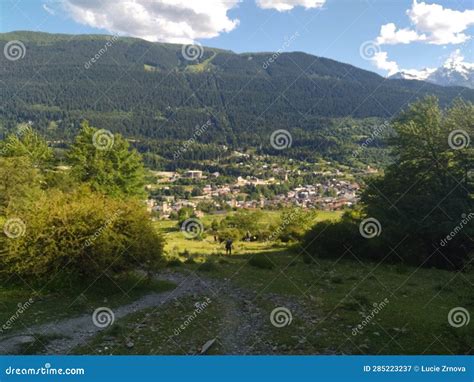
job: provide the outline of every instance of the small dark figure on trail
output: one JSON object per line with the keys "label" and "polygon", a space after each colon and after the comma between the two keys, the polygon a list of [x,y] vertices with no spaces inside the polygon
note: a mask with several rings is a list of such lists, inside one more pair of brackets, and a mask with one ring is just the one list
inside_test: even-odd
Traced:
{"label": "small dark figure on trail", "polygon": [[214,241],[217,242],[217,235],[214,235]]}
{"label": "small dark figure on trail", "polygon": [[233,243],[231,239],[227,239],[225,244],[226,254],[227,255],[232,255],[232,245]]}
{"label": "small dark figure on trail", "polygon": [[247,230],[245,237],[245,241],[250,242],[251,238],[250,232],[248,231]]}

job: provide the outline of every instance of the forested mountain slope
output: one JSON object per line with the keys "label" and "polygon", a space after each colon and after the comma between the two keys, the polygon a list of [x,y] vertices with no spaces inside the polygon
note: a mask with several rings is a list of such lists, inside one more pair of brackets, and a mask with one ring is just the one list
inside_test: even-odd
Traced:
{"label": "forested mountain slope", "polygon": [[329,59],[298,52],[288,53],[258,53],[238,54],[228,51],[204,47],[199,58],[195,60],[185,60],[181,45],[154,43],[138,39],[96,35],[62,35],[33,32],[13,32],[0,35],[1,49],[8,41],[19,40],[26,46],[25,57],[11,62],[1,55],[0,83],[2,88],[0,95],[0,115],[6,129],[19,120],[31,120],[44,130],[49,125],[48,133],[59,138],[69,137],[76,131],[80,120],[87,117],[92,124],[114,131],[120,131],[128,137],[164,140],[189,139],[197,124],[202,124],[211,118],[213,131],[200,137],[202,142],[215,143],[260,145],[275,129],[285,129],[294,132],[294,142],[316,142],[318,147],[329,145],[340,136],[347,136],[346,132],[336,130],[346,118],[389,118],[410,102],[429,94],[437,95],[443,105],[459,96],[474,102],[474,90],[460,87],[446,88],[419,81],[388,80],[374,73]]}

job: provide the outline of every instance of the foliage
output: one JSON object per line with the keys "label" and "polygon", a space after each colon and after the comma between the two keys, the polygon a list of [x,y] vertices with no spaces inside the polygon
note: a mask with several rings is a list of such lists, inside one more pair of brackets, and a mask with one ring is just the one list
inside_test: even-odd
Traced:
{"label": "foliage", "polygon": [[290,208],[282,210],[279,224],[270,238],[277,238],[283,242],[287,242],[293,240],[300,240],[315,221],[317,214],[316,210],[304,210],[300,208]]}
{"label": "foliage", "polygon": [[38,169],[34,168],[28,157],[12,157],[4,158],[0,156],[0,214],[4,213],[5,209],[10,208],[24,209],[27,201],[31,201],[37,197],[40,191],[41,180],[41,176]]}
{"label": "foliage", "polygon": [[[269,53],[236,54],[232,52],[206,47],[201,59],[191,62],[184,59],[179,45],[163,44],[128,38],[114,39],[113,47],[85,72],[83,65],[90,60],[92,53],[102,49],[109,36],[83,36],[74,39],[74,45],[65,36],[26,32],[0,34],[0,41],[21,40],[30,53],[21,60],[5,63],[0,74],[3,86],[0,95],[1,116],[9,129],[19,120],[30,121],[54,139],[69,139],[77,133],[79,119],[86,118],[94,125],[137,139],[136,147],[145,154],[146,164],[153,167],[186,168],[190,165],[207,166],[203,161],[223,157],[222,147],[260,147],[263,152],[296,158],[313,158],[317,152],[338,161],[350,161],[355,145],[382,119],[392,115],[414,99],[429,94],[436,94],[444,105],[452,101],[460,92],[457,88],[438,86],[419,81],[387,80],[374,73],[332,60],[298,52],[284,53],[268,68],[262,71],[262,63],[269,59]],[[274,151],[269,143],[270,134],[277,129],[289,129],[293,138],[292,147],[287,150]],[[384,158],[376,148],[369,147],[356,161],[378,161]],[[192,145],[187,142],[195,135],[196,125],[203,126],[210,120],[211,124]],[[474,91],[464,88],[463,98],[474,101]],[[189,69],[201,65],[206,60],[208,71],[197,72]],[[173,160],[174,155],[185,143],[187,148],[177,160]],[[45,64],[54,56],[61,65]],[[306,68],[306,76],[302,77],[300,68]],[[129,75],[123,77],[124,69]]]}
{"label": "foliage", "polygon": [[150,270],[156,268],[163,248],[163,239],[154,229],[142,205],[132,200],[124,201],[108,198],[87,188],[81,188],[71,193],[65,193],[58,190],[51,190],[30,203],[23,212],[7,210],[7,217],[13,216],[20,219],[24,222],[26,229],[22,236],[15,238],[9,238],[4,235],[0,236],[0,242],[2,261],[1,272],[8,274],[17,274],[25,278],[50,278],[55,276],[80,279],[96,277],[104,272],[111,274],[138,268]]}
{"label": "foliage", "polygon": [[38,167],[43,167],[51,161],[53,156],[53,152],[48,146],[47,142],[34,130],[28,124],[20,124],[14,133],[7,136],[7,137],[0,147],[0,155],[7,157],[25,157],[29,159],[33,166]]}
{"label": "foliage", "polygon": [[[412,105],[395,120],[393,127],[397,135],[390,140],[396,161],[387,168],[384,175],[369,180],[362,197],[363,206],[362,215],[348,215],[338,224],[320,223],[306,236],[306,241],[315,253],[327,253],[337,257],[343,254],[405,262],[420,265],[453,268],[461,267],[473,249],[474,224],[470,223],[473,206],[473,187],[472,170],[474,166],[474,147],[459,142],[474,136],[474,105],[461,101],[454,102],[452,106],[443,111],[435,98],[428,98]],[[377,219],[381,227],[380,235],[371,239],[365,239],[359,233],[359,226],[364,218]],[[457,142],[452,134],[458,134]]]}
{"label": "foliage", "polygon": [[101,138],[94,134],[100,135],[101,131],[89,126],[88,121],[82,123],[81,130],[77,136],[68,154],[68,159],[73,167],[73,173],[78,181],[88,183],[94,191],[102,192],[115,197],[142,197],[145,195],[143,186],[145,174],[143,165],[140,156],[136,150],[130,150],[129,144],[119,133],[112,136],[105,136],[107,145],[105,149],[99,149],[97,141]]}

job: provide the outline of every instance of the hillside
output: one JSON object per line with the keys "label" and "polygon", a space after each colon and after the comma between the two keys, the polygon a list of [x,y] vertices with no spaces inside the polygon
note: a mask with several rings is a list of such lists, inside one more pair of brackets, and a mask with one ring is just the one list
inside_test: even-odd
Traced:
{"label": "hillside", "polygon": [[[12,62],[1,56],[0,80],[3,86],[0,95],[0,117],[5,123],[5,131],[18,121],[30,120],[54,138],[69,138],[76,131],[80,120],[86,118],[96,125],[137,139],[146,138],[146,144],[141,148],[147,150],[166,141],[186,140],[191,137],[196,125],[201,125],[210,119],[212,123],[212,134],[202,134],[200,142],[232,145],[268,146],[268,137],[275,129],[286,129],[292,132],[294,147],[307,146],[312,150],[335,151],[340,141],[347,140],[347,132],[357,125],[352,119],[371,119],[389,118],[410,102],[429,94],[438,96],[442,104],[447,104],[459,95],[474,102],[474,90],[458,87],[446,88],[418,81],[387,80],[377,74],[329,59],[298,52],[286,53],[254,53],[238,54],[228,51],[205,47],[196,61],[187,60],[183,57],[181,45],[153,43],[133,38],[116,38],[100,35],[64,35],[33,32],[0,33],[0,46],[11,40],[20,40],[26,47],[25,57]],[[355,135],[360,136],[363,130],[357,130]],[[94,56],[99,57],[95,62],[90,62]]]}

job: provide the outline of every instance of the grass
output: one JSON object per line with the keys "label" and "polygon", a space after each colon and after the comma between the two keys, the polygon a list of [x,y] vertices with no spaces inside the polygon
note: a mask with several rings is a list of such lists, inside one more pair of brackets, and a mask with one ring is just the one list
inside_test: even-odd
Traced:
{"label": "grass", "polygon": [[[222,322],[222,317],[218,304],[211,302],[198,314],[195,305],[197,301],[206,301],[206,296],[184,297],[177,302],[168,304],[165,309],[158,310],[151,308],[129,315],[95,337],[85,345],[74,350],[71,354],[91,354],[91,349],[95,349],[95,354],[111,354],[144,355],[163,354],[168,355],[185,354],[192,355],[200,352],[200,348],[210,339],[209,328],[214,328],[216,335]],[[221,350],[220,344],[216,341],[207,354],[219,354]],[[204,324],[207,329],[203,328]]]}
{"label": "grass", "polygon": [[[303,317],[294,312],[294,321],[290,328],[270,328],[268,335],[271,340],[294,353],[315,354],[321,353],[374,354],[473,354],[474,326],[454,328],[448,324],[448,313],[452,308],[460,306],[472,312],[474,307],[474,297],[471,292],[474,279],[473,273],[454,276],[452,272],[434,269],[419,269],[407,267],[402,272],[398,265],[378,265],[374,263],[360,263],[354,260],[341,260],[337,262],[325,259],[317,259],[314,265],[305,264],[302,256],[289,252],[277,252],[272,255],[266,254],[233,256],[223,263],[216,262],[215,268],[206,274],[210,277],[228,279],[236,285],[255,292],[259,295],[276,294],[299,302],[309,312]],[[358,334],[353,335],[352,330],[374,311],[374,303],[381,303],[385,299],[389,301]],[[275,266],[273,270],[261,269],[248,265],[249,260],[260,257],[269,258]],[[187,265],[192,269],[196,265]]]}
{"label": "grass", "polygon": [[[233,286],[256,294],[253,303],[269,318],[273,309],[282,305],[290,310],[293,318],[290,326],[279,328],[270,325],[268,320],[258,335],[277,354],[473,354],[474,328],[472,324],[457,329],[448,324],[448,313],[456,306],[474,312],[473,271],[458,273],[435,269],[416,268],[405,265],[378,264],[350,259],[328,259],[312,258],[297,246],[282,244],[251,242],[237,242],[232,256],[225,256],[223,248],[209,237],[201,241],[185,239],[174,221],[155,222],[168,241],[166,250],[170,259],[169,266],[176,272],[198,272],[199,277],[227,281]],[[218,338],[224,328],[236,319],[227,315],[233,298],[216,299],[190,324],[176,334],[175,330],[195,311],[195,302],[204,300],[205,296],[194,295],[172,301],[163,308],[143,310],[116,321],[114,325],[90,340],[87,346],[75,350],[79,354],[91,353],[91,348],[98,354],[193,354],[213,336]],[[20,331],[23,326],[90,312],[98,306],[114,307],[128,302],[151,290],[162,291],[174,287],[168,283],[149,284],[135,276],[119,280],[101,279],[85,290],[33,293],[30,288],[0,287],[0,318],[4,323],[16,311],[18,302],[25,302],[32,296],[35,302],[16,322],[12,331]],[[223,354],[225,349],[219,339],[210,350],[210,354]],[[23,352],[41,351],[41,343],[35,343]],[[335,213],[322,213],[317,219],[338,218]],[[223,216],[207,216],[202,219],[205,225]],[[249,315],[236,302],[238,316]],[[276,212],[270,211],[265,214],[267,219],[274,219]],[[256,346],[256,352],[265,352],[267,348]],[[376,309],[374,305],[383,303],[383,307]]]}
{"label": "grass", "polygon": [[[88,312],[93,312],[98,306],[116,307],[133,301],[145,294],[152,292],[159,292],[174,289],[174,284],[164,281],[149,281],[141,275],[131,274],[115,278],[103,276],[91,283],[81,287],[47,289],[38,286],[0,285],[0,321],[2,325],[14,316],[12,327],[3,331],[3,335],[15,334],[22,331],[25,327],[50,321],[52,317],[56,320],[74,316]],[[30,298],[34,301],[20,314],[18,304],[25,304]]]}
{"label": "grass", "polygon": [[[171,257],[176,258],[185,251],[192,255],[202,256],[213,255],[217,255],[225,253],[224,243],[217,243],[211,235],[205,235],[204,240],[187,239],[179,229],[178,221],[174,220],[161,220],[155,222],[155,227],[164,234],[166,240],[165,251]],[[276,250],[289,247],[285,244],[270,242],[253,242],[235,241],[233,252],[237,254],[246,254],[268,252],[273,252]],[[343,212],[338,211],[318,211],[315,222],[326,220],[338,220]],[[220,221],[225,218],[226,214],[206,214],[200,219],[205,227],[210,227],[213,220]],[[280,215],[280,211],[268,211],[264,210],[262,220],[263,223],[278,221]]]}
{"label": "grass", "polygon": [[[218,256],[208,255],[206,264],[212,264],[202,276],[228,281],[237,287],[256,292],[254,303],[270,317],[270,312],[277,307],[284,306],[291,310],[293,320],[290,326],[278,328],[268,324],[257,334],[277,354],[473,354],[474,330],[472,325],[454,329],[447,322],[448,313],[452,308],[460,306],[472,312],[474,307],[474,299],[470,286],[474,281],[474,274],[455,275],[451,272],[434,269],[420,269],[395,265],[380,265],[347,259],[337,261],[318,259],[311,265],[304,263],[302,255],[285,250],[252,255]],[[90,346],[100,354],[193,354],[213,335],[219,339],[211,350],[211,354],[225,354],[219,338],[220,328],[228,322],[222,309],[228,301],[215,300],[199,318],[177,336],[171,334],[194,310],[193,304],[205,297],[196,296],[175,301],[159,311],[150,309],[119,320],[117,329],[112,328],[96,337],[86,347],[76,350],[81,354],[90,351]],[[265,258],[274,265],[274,269],[262,269],[248,264],[252,260]],[[201,271],[202,264],[181,264],[177,271]],[[373,316],[355,335],[353,330],[374,312]],[[375,312],[374,305],[387,301]],[[126,346],[129,338],[133,343],[133,349]],[[257,343],[255,351],[265,352]],[[292,304],[298,304],[302,310],[294,309]]]}

